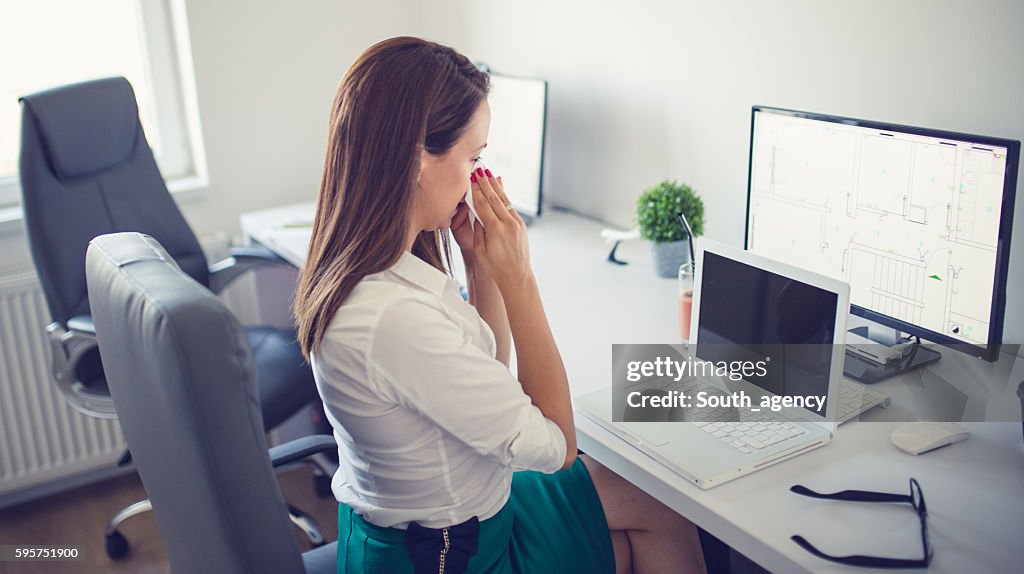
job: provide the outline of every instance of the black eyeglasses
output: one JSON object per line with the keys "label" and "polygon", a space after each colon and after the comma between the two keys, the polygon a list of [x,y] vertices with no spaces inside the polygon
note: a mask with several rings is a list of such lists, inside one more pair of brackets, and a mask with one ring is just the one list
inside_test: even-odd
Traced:
{"label": "black eyeglasses", "polygon": [[856,490],[849,490],[828,494],[819,493],[800,485],[791,486],[791,492],[810,497],[831,500],[889,503],[909,503],[917,512],[920,519],[923,550],[923,559],[904,559],[858,555],[844,556],[833,556],[820,551],[799,534],[791,537],[793,541],[815,556],[841,564],[864,567],[881,568],[926,568],[930,563],[933,554],[928,535],[926,505],[922,490],[916,479],[910,478],[910,495],[895,494]]}

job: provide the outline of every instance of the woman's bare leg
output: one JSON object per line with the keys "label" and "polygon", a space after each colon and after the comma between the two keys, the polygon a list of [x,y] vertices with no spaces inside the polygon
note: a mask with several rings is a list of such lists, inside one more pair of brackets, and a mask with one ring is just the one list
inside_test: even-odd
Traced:
{"label": "woman's bare leg", "polygon": [[611,537],[612,541],[617,574],[626,574],[632,572],[632,555],[629,540],[625,530],[610,530]]}
{"label": "woman's bare leg", "polygon": [[706,569],[697,529],[693,523],[586,455],[580,455],[590,474],[602,504],[611,533],[618,573],[631,572],[638,574],[677,573],[705,573]]}

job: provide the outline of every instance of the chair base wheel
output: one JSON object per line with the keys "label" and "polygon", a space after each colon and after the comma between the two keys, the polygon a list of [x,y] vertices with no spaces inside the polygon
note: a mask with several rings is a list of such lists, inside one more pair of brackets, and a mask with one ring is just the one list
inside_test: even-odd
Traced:
{"label": "chair base wheel", "polygon": [[124,557],[129,553],[130,547],[126,538],[119,532],[115,531],[114,533],[106,535],[105,544],[106,552],[110,559],[117,560]]}

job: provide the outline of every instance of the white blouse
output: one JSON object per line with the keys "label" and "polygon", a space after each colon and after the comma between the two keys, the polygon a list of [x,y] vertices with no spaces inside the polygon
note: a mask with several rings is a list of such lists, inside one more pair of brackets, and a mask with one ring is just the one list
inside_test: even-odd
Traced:
{"label": "white blouse", "polygon": [[331,484],[336,498],[372,523],[386,527],[406,528],[410,521],[434,528],[456,525],[476,515],[482,521],[498,513],[509,497],[513,468],[552,473],[560,468],[566,456],[566,442],[557,424],[545,418],[504,364],[497,360],[494,334],[472,306],[461,298],[458,282],[406,251],[390,269],[363,278],[336,313],[312,362],[316,383],[339,446],[340,467]]}

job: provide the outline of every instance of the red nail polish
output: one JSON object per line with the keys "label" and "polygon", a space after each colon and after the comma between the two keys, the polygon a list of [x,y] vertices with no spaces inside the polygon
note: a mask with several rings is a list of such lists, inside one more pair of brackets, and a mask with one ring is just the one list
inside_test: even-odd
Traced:
{"label": "red nail polish", "polygon": [[475,174],[471,174],[470,180],[474,183],[476,182],[476,176]]}
{"label": "red nail polish", "polygon": [[486,176],[489,178],[493,177],[492,174],[488,168],[486,171],[485,169]]}
{"label": "red nail polish", "polygon": [[478,168],[476,171],[478,176],[482,177],[484,174],[483,168]]}

